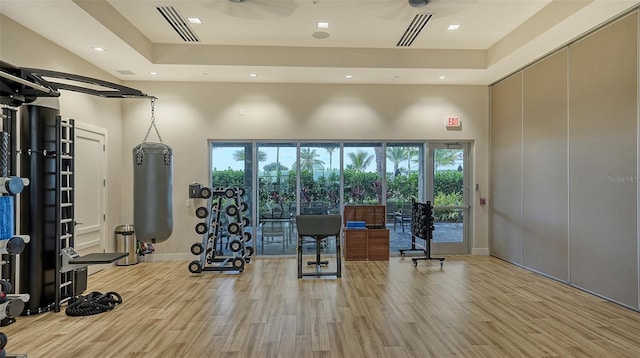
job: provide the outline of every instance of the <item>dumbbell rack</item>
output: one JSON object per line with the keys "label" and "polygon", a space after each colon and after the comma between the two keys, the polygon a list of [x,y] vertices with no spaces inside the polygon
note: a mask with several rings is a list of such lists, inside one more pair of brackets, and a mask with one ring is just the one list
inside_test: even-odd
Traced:
{"label": "dumbbell rack", "polygon": [[[243,199],[245,192],[244,188],[218,188],[214,190],[204,186],[200,191],[200,198],[208,199],[206,207],[198,207],[195,212],[197,218],[202,219],[195,227],[196,234],[202,234],[202,240],[193,244],[190,252],[200,258],[189,263],[189,272],[194,273],[199,273],[203,271],[234,271],[243,272],[245,264],[249,263],[254,251],[254,247],[246,245],[252,238],[251,233],[245,232],[245,228],[250,226],[250,219],[244,214],[248,209],[248,204]],[[234,253],[229,257],[217,257],[216,245],[221,242],[222,224],[221,215],[225,215],[229,218],[226,230],[229,235],[228,247]]]}
{"label": "dumbbell rack", "polygon": [[[439,260],[441,269],[443,266],[445,258],[431,257],[431,242],[433,238],[433,232],[435,228],[433,214],[433,208],[430,201],[425,202],[427,203],[413,203],[412,208],[411,235],[411,248],[399,250],[401,256],[405,256],[405,251],[420,251],[424,253],[425,257],[413,257],[411,260],[416,268],[419,260]],[[415,242],[416,237],[425,240],[425,245],[423,246]]]}

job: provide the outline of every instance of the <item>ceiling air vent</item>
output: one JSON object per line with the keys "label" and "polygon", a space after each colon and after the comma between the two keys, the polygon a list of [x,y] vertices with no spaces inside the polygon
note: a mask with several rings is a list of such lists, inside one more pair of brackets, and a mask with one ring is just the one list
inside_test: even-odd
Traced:
{"label": "ceiling air vent", "polygon": [[156,8],[169,23],[179,35],[185,42],[200,42],[197,36],[195,33],[190,27],[185,19],[175,7],[169,6],[158,6]]}
{"label": "ceiling air vent", "polygon": [[122,75],[126,75],[128,76],[135,75],[135,73],[130,70],[117,70],[118,73]]}
{"label": "ceiling air vent", "polygon": [[417,14],[412,21],[397,44],[396,47],[409,47],[420,33],[429,20],[432,18],[433,14]]}

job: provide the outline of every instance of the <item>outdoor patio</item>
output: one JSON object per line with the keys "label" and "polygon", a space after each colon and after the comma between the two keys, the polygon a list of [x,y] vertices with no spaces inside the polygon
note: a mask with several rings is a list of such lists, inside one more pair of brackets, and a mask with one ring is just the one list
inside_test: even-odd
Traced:
{"label": "outdoor patio", "polygon": [[[267,236],[263,237],[260,229],[249,244],[255,248],[258,255],[296,255],[296,247],[297,233],[293,224],[293,233],[286,226],[282,236],[277,237]],[[434,233],[434,242],[462,242],[463,238],[463,225],[460,223],[436,223]],[[406,225],[404,234],[399,224],[394,231],[393,223],[386,224],[390,234],[390,256],[399,256],[398,249],[403,249],[410,248],[411,242],[410,228]],[[327,254],[335,253],[335,240],[330,237],[328,247],[323,246],[322,253]],[[315,251],[315,244],[311,243],[304,245],[304,254],[313,254]],[[416,243],[423,245],[425,240],[416,239]]]}

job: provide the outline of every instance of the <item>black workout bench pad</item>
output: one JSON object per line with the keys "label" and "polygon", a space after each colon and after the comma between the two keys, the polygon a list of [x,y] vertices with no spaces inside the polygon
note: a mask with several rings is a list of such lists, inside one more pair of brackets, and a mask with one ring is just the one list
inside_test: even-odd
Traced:
{"label": "black workout bench pad", "polygon": [[[340,233],[342,225],[342,215],[297,215],[296,220],[298,235],[297,251],[298,267],[298,278],[305,276],[332,276],[341,277],[341,256]],[[334,272],[321,272],[320,269],[322,264],[328,265],[328,261],[321,261],[320,257],[321,241],[332,236],[336,236],[336,254],[337,270]],[[303,237],[309,237],[316,240],[316,261],[308,262],[308,265],[316,265],[316,272],[302,273],[302,263]]]}
{"label": "black workout bench pad", "polygon": [[92,253],[79,257],[75,258],[69,261],[69,264],[79,264],[83,265],[102,264],[106,264],[111,263],[119,259],[126,257],[129,253]]}

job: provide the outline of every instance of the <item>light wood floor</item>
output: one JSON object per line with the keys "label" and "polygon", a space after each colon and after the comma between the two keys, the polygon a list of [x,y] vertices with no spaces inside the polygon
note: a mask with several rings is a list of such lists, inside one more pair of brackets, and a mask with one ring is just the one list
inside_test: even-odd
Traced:
{"label": "light wood floor", "polygon": [[408,258],[392,257],[389,262],[345,262],[342,278],[297,279],[295,259],[254,259],[242,274],[205,272],[197,275],[188,273],[187,262],[149,262],[127,267],[118,267],[89,276],[89,291],[117,291],[125,302],[110,312],[88,317],[68,317],[62,312],[20,317],[16,323],[0,329],[9,335],[8,353],[27,353],[29,358],[82,357],[445,357],[640,357],[640,313],[625,308],[491,257],[481,256],[448,256],[442,271],[437,263],[420,263],[416,269]]}

